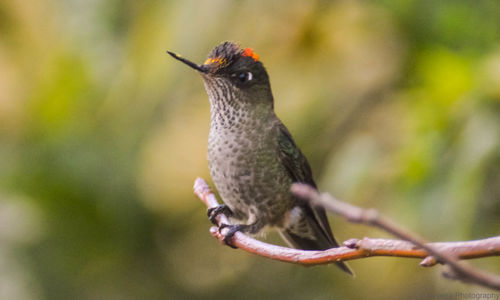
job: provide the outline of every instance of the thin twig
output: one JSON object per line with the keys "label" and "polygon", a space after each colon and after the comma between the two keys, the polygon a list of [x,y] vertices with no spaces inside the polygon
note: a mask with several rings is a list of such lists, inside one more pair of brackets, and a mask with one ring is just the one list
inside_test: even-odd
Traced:
{"label": "thin twig", "polygon": [[[345,242],[343,246],[322,251],[309,251],[293,249],[269,244],[252,238],[240,232],[236,232],[231,241],[233,245],[245,251],[259,255],[268,258],[285,262],[307,265],[329,264],[340,260],[344,261],[375,256],[389,256],[415,258],[426,258],[427,262],[422,266],[431,266],[435,264],[435,260],[429,259],[429,255],[427,251],[416,247],[410,242],[398,240],[364,238],[360,240],[356,239],[352,239]],[[458,259],[468,259],[500,255],[500,236],[481,240],[461,242],[450,242],[432,243],[428,245],[442,253],[453,253]],[[194,189],[195,193],[205,204],[209,208],[215,207],[219,204],[215,196],[203,179],[199,178],[195,182]],[[218,227],[213,226],[210,230],[213,236],[217,238],[222,242],[227,229],[225,228],[219,231]],[[221,214],[217,218],[218,226],[222,223],[231,224],[225,215]]]}
{"label": "thin twig", "polygon": [[477,284],[494,289],[500,290],[500,277],[494,274],[482,271],[463,263],[459,263],[457,253],[449,251],[444,251],[435,247],[435,245],[427,243],[417,235],[404,230],[394,223],[380,215],[375,209],[363,209],[341,201],[334,198],[330,195],[325,193],[320,194],[313,188],[304,184],[294,184],[292,187],[292,192],[301,197],[310,200],[312,204],[322,206],[328,211],[342,216],[351,222],[363,224],[380,228],[388,232],[397,237],[409,242],[428,253],[433,258],[427,258],[422,262],[426,265],[433,265],[434,259],[441,263],[448,265],[451,269],[453,273],[444,273],[445,277],[456,279]]}

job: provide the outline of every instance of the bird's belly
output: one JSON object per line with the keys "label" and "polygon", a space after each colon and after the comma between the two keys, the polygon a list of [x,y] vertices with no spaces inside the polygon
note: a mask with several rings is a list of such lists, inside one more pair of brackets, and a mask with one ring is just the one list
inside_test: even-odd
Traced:
{"label": "bird's belly", "polygon": [[210,173],[216,187],[225,204],[232,210],[235,218],[249,224],[259,220],[269,225],[276,225],[281,222],[284,215],[293,205],[294,200],[288,188],[292,182],[278,158],[275,150],[268,147],[251,146],[245,143],[223,143],[209,143],[208,157]]}

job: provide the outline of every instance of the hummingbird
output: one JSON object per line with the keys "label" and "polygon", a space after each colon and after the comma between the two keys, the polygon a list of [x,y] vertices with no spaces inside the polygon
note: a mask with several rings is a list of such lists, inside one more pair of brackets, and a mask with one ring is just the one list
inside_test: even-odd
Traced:
{"label": "hummingbird", "polygon": [[[215,215],[223,213],[240,223],[236,225],[221,225],[230,228],[225,238],[226,244],[237,231],[254,235],[268,227],[277,229],[282,237],[291,247],[304,250],[324,250],[338,246],[330,227],[324,208],[319,206],[315,206],[291,193],[290,188],[293,183],[305,183],[317,189],[308,161],[294,141],[289,131],[274,112],[274,102],[268,74],[258,55],[250,48],[243,48],[235,43],[227,41],[215,47],[209,54],[205,62],[199,65],[175,53],[166,51],[173,57],[197,71],[202,77],[210,104],[210,126],[207,155],[210,173],[216,188],[225,204],[208,211],[209,219],[215,223]],[[343,262],[335,262],[341,269],[353,276],[351,269]]]}

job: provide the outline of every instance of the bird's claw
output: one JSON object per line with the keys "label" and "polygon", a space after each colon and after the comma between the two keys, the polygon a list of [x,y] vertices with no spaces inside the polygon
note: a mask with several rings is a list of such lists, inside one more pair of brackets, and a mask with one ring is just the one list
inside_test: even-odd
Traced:
{"label": "bird's claw", "polygon": [[233,249],[237,249],[237,247],[233,245],[232,240],[235,233],[243,229],[244,227],[245,226],[240,224],[238,225],[233,225],[225,224],[221,224],[219,227],[219,231],[220,233],[222,229],[227,228],[228,228],[228,232],[225,234],[224,235],[223,240],[225,244],[233,248]]}
{"label": "bird's claw", "polygon": [[229,217],[230,216],[232,215],[232,212],[227,205],[223,204],[207,209],[207,217],[208,215],[210,221],[215,225],[217,225],[217,221],[216,218],[219,214],[223,214]]}

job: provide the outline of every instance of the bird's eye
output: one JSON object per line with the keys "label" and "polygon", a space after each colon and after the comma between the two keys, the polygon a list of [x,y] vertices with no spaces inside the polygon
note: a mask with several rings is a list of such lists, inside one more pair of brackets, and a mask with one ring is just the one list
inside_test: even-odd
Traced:
{"label": "bird's eye", "polygon": [[244,82],[251,81],[253,78],[253,74],[250,72],[241,72],[234,75],[241,83],[246,83]]}

